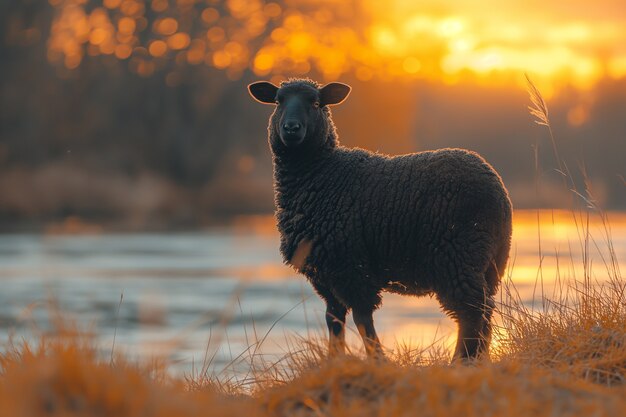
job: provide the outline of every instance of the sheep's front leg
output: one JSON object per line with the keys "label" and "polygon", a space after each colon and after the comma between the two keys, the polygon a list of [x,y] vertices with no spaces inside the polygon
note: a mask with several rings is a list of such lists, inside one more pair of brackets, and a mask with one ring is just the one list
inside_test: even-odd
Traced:
{"label": "sheep's front leg", "polygon": [[376,358],[383,358],[384,356],[381,344],[374,327],[373,318],[373,309],[353,309],[353,316],[354,322],[363,340],[368,356]]}
{"label": "sheep's front leg", "polygon": [[329,332],[329,356],[335,356],[345,353],[345,323],[347,311],[346,307],[333,297],[327,297],[326,302],[327,307],[326,310],[326,321]]}

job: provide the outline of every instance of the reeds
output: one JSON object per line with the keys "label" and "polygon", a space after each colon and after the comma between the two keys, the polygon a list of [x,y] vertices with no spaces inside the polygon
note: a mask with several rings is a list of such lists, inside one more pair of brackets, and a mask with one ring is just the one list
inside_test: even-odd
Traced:
{"label": "reeds", "polygon": [[[604,385],[623,385],[626,381],[626,284],[623,280],[613,242],[608,215],[596,204],[586,172],[582,171],[585,187],[581,192],[577,187],[571,174],[559,156],[558,148],[551,129],[547,106],[539,91],[526,75],[531,102],[530,113],[537,119],[536,123],[547,127],[553,147],[553,152],[565,185],[583,204],[577,207],[573,204],[570,208],[571,221],[577,229],[582,261],[578,270],[582,271],[582,277],[568,277],[563,281],[558,267],[556,280],[559,288],[551,298],[542,293],[542,308],[538,310],[529,307],[523,303],[509,274],[505,281],[503,290],[504,298],[500,309],[502,314],[501,340],[497,354],[501,360],[523,361],[537,367],[554,370],[560,374]],[[590,219],[592,215],[600,217],[601,237],[593,236],[590,229]],[[600,254],[601,264],[593,267],[591,253],[593,247]],[[599,265],[602,270],[602,279],[595,275]],[[538,239],[541,246],[540,224],[538,221]],[[575,263],[570,257],[569,262]]]}

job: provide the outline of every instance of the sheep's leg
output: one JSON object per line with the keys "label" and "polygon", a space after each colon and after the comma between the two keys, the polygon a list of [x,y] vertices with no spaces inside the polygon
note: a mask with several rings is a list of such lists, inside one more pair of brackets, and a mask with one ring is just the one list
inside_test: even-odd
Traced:
{"label": "sheep's leg", "polygon": [[362,310],[353,308],[353,319],[365,346],[368,356],[376,358],[383,358],[384,355],[381,344],[374,327],[373,318],[373,309]]}
{"label": "sheep's leg", "polygon": [[459,328],[457,342],[453,359],[455,361],[466,361],[472,359],[476,359],[488,354],[490,340],[491,338],[491,319],[495,303],[490,297],[479,305],[468,305],[456,314]]}
{"label": "sheep's leg", "polygon": [[326,302],[327,307],[326,310],[326,321],[329,332],[329,355],[334,356],[345,353],[345,322],[347,311],[346,307],[335,299],[334,297],[327,297]]}

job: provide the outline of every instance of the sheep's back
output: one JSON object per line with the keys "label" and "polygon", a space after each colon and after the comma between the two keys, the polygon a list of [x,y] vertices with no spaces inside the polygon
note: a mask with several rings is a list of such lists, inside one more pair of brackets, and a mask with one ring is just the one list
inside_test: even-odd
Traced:
{"label": "sheep's back", "polygon": [[493,257],[500,242],[510,238],[510,203],[499,176],[479,155],[468,151],[449,149],[389,157],[358,149],[338,148],[328,160],[318,166],[298,188],[299,197],[279,210],[279,227],[283,215],[283,226],[288,223],[290,228],[284,249],[292,248],[290,253],[284,253],[287,260],[292,256],[299,242],[309,238],[313,243],[308,271],[310,276],[341,275],[343,271],[358,271],[381,288],[389,282],[402,282],[416,287],[408,292],[418,292],[417,288],[432,289],[433,283],[448,265],[458,263],[459,259],[448,259],[457,249],[461,252],[469,247],[474,248],[475,264],[483,264]]}
{"label": "sheep's back", "polygon": [[338,187],[335,207],[346,212],[338,216],[336,226],[342,230],[341,237],[348,239],[362,238],[361,242],[353,242],[348,253],[360,255],[359,264],[367,264],[381,282],[414,280],[419,275],[426,281],[438,279],[432,271],[447,267],[436,263],[458,263],[459,259],[449,259],[469,247],[473,248],[477,268],[483,266],[494,254],[503,239],[510,237],[510,202],[500,179],[491,166],[475,153],[463,150],[449,149],[389,157],[356,150],[345,150],[343,166],[352,168],[342,173],[344,185]]}

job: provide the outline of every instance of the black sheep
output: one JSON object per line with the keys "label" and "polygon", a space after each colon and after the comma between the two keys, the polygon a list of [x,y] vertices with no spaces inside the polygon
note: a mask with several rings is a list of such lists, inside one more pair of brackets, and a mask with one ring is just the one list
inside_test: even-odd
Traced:
{"label": "black sheep", "polygon": [[374,328],[372,314],[381,304],[381,291],[387,291],[410,295],[435,294],[445,312],[458,322],[459,330],[454,359],[475,358],[488,351],[495,294],[508,259],[512,226],[511,204],[506,190],[496,171],[476,153],[460,149],[444,149],[391,157],[356,148],[347,148],[339,145],[329,106],[341,103],[349,95],[350,87],[340,83],[331,83],[322,87],[312,80],[292,79],[278,87],[268,82],[256,82],[249,86],[250,93],[257,101],[276,105],[268,126],[270,147],[273,154],[276,215],[281,238],[281,252],[286,262],[305,275],[325,302],[331,354],[345,351],[345,317],[350,308],[369,355],[382,356],[382,349]]}

